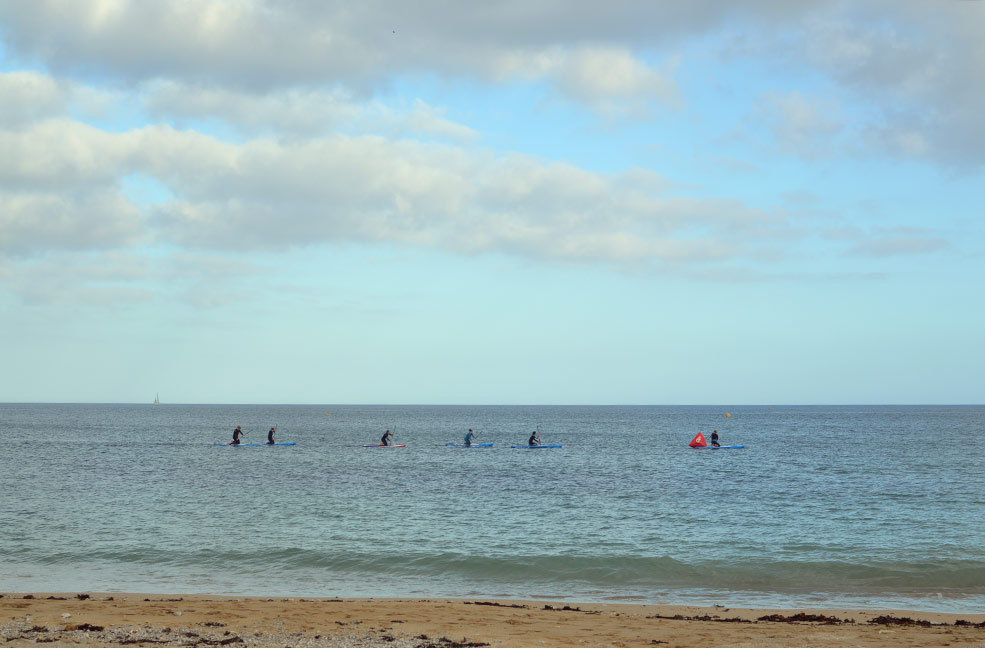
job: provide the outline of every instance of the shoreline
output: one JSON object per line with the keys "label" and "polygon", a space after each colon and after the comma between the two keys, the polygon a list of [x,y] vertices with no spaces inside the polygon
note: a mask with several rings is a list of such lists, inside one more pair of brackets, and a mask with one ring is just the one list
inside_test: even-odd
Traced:
{"label": "shoreline", "polygon": [[137,645],[336,646],[388,646],[392,648],[453,648],[457,646],[655,646],[827,646],[831,645],[890,646],[985,646],[985,614],[925,612],[909,610],[789,609],[710,607],[616,603],[583,603],[473,598],[347,598],[75,593],[0,593],[0,641],[13,648],[44,642],[99,646]]}

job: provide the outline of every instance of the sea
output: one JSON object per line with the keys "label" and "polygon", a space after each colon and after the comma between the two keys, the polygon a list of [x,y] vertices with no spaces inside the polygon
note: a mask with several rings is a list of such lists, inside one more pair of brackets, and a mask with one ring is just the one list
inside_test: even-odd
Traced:
{"label": "sea", "polygon": [[[985,613],[985,406],[578,406],[186,405],[164,404],[0,404],[0,592],[112,592],[313,597],[438,597],[794,608],[891,609]],[[696,434],[718,430],[723,445],[745,445],[735,450],[694,450],[687,445]],[[236,425],[241,425],[247,442],[265,442],[268,428],[276,427],[276,439],[296,446],[228,447]],[[455,448],[470,427],[492,448]],[[512,449],[536,430],[551,449]],[[400,448],[362,447],[377,442],[387,428]]]}

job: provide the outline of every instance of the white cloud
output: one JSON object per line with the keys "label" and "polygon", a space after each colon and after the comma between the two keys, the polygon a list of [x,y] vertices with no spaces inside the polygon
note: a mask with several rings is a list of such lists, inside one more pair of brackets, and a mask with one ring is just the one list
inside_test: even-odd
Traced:
{"label": "white cloud", "polygon": [[417,100],[410,111],[406,113],[397,112],[391,121],[395,126],[388,128],[384,127],[388,132],[403,135],[414,136],[418,134],[448,141],[465,143],[477,140],[479,135],[475,130],[467,126],[449,120],[444,117],[444,110],[428,105],[425,101]]}
{"label": "white cloud", "polygon": [[10,131],[0,130],[0,148],[4,153],[0,158],[0,188],[22,190],[34,187],[44,187],[64,191],[112,183],[131,148],[127,139],[71,120],[53,119],[35,123],[26,128]]}
{"label": "white cloud", "polygon": [[888,257],[893,256],[908,256],[918,254],[924,254],[941,251],[950,247],[950,243],[945,239],[934,237],[896,236],[884,236],[870,239],[860,242],[847,253],[856,256]]}
{"label": "white cloud", "polygon": [[806,96],[798,91],[781,94],[774,93],[762,98],[762,113],[772,133],[772,139],[783,151],[807,158],[811,158],[834,153],[837,149],[833,141],[843,129],[844,125],[837,103],[828,99]]}
{"label": "white cloud", "polygon": [[567,96],[591,107],[602,115],[613,116],[627,115],[641,117],[650,113],[652,104],[672,104],[677,99],[677,88],[673,79],[653,69],[624,48],[578,48],[561,56],[550,73],[559,90]]}
{"label": "white cloud", "polygon": [[823,13],[805,21],[805,52],[815,65],[831,74],[841,82],[855,86],[864,91],[873,88],[893,88],[904,93],[921,93],[933,86],[938,67],[948,48],[928,41],[927,22],[922,27],[909,22],[917,16],[905,11],[887,11],[885,6],[874,5]]}
{"label": "white cloud", "polygon": [[359,106],[343,91],[330,92],[305,89],[290,89],[275,93],[256,94],[214,86],[202,86],[171,81],[162,81],[151,85],[147,90],[144,101],[148,114],[157,120],[175,120],[179,125],[212,119],[234,126],[248,133],[272,132],[296,135],[321,134],[337,126],[339,122],[352,120],[359,113]]}
{"label": "white cloud", "polygon": [[50,249],[107,249],[138,244],[146,239],[145,217],[119,190],[120,177],[134,146],[129,135],[114,135],[68,120],[46,120],[16,131],[0,131],[0,149],[5,153],[0,158],[0,253],[8,255],[30,255]]}
{"label": "white cloud", "polygon": [[951,242],[937,232],[922,228],[902,227],[865,229],[857,226],[845,226],[822,231],[821,235],[828,240],[852,244],[844,254],[848,256],[883,258],[890,257],[919,255],[942,251],[951,247]]}
{"label": "white cloud", "polygon": [[150,116],[159,121],[170,121],[183,128],[209,121],[236,129],[248,135],[266,135],[292,137],[314,137],[338,131],[378,133],[394,136],[430,138],[461,142],[473,141],[479,136],[473,129],[446,119],[442,110],[417,99],[408,105],[389,106],[377,101],[366,102],[341,89],[321,90],[299,88],[260,93],[168,81],[153,83],[146,90],[144,104]]}
{"label": "white cloud", "polygon": [[153,299],[154,293],[145,282],[153,277],[152,265],[145,256],[128,252],[108,251],[98,252],[75,250],[53,250],[43,255],[22,260],[17,264],[18,272],[12,273],[4,282],[4,287],[26,303],[38,305],[52,302],[82,307],[128,308],[138,303]]}
{"label": "white cloud", "polygon": [[21,259],[7,271],[0,261],[0,279],[5,289],[25,303],[35,305],[58,304],[90,309],[94,307],[112,311],[124,311],[160,301],[185,304],[197,308],[211,308],[241,301],[249,302],[259,297],[258,292],[274,271],[270,266],[238,256],[157,251],[149,255],[145,249],[107,251],[52,249],[44,254]]}
{"label": "white cloud", "polygon": [[740,35],[724,34],[723,59],[750,62],[758,69],[783,70],[790,78],[778,80],[775,95],[782,96],[797,87],[805,97],[819,93],[837,100],[848,137],[832,143],[830,150],[855,154],[911,157],[949,165],[967,165],[980,168],[985,162],[985,123],[979,116],[985,113],[985,2],[928,3],[917,0],[875,0],[864,3],[824,2],[810,4],[790,3],[785,16],[770,12],[769,7],[746,7]]}
{"label": "white cloud", "polygon": [[68,94],[63,84],[46,75],[32,72],[9,72],[0,74],[0,124],[10,128],[18,127],[44,118],[62,115],[68,106]]}
{"label": "white cloud", "polygon": [[34,254],[52,249],[85,250],[135,246],[146,240],[143,216],[131,203],[117,193],[104,190],[95,190],[64,196],[54,193],[5,192],[0,191],[0,255],[20,256]]}
{"label": "white cloud", "polygon": [[[937,125],[946,126],[946,117],[964,114],[948,107],[962,105],[973,107],[968,115],[981,115],[985,71],[985,5],[980,2],[927,3],[878,1],[860,5],[822,0],[795,3],[763,0],[735,4],[706,1],[683,3],[504,2],[481,6],[427,1],[410,4],[369,0],[360,3],[316,2],[279,3],[265,0],[202,0],[196,3],[83,0],[68,3],[40,0],[22,3],[0,3],[0,19],[9,56],[36,59],[58,73],[96,74],[132,83],[161,80],[265,91],[274,88],[341,86],[360,94],[384,86],[398,74],[424,72],[486,79],[539,78],[551,75],[568,94],[608,111],[611,102],[632,101],[646,94],[667,100],[674,88],[668,76],[642,63],[641,52],[673,61],[675,45],[689,38],[708,36],[726,25],[759,46],[739,51],[765,60],[800,62],[793,42],[810,64],[853,92],[880,102],[892,98],[931,108]],[[960,144],[939,134],[941,154]]]}
{"label": "white cloud", "polygon": [[980,117],[985,111],[985,2],[930,3],[912,2],[894,3],[884,2],[859,6],[841,13],[829,13],[809,23],[804,35],[805,49],[810,61],[834,80],[872,106],[876,116],[860,130],[875,151],[977,166],[985,164],[985,123]]}
{"label": "white cloud", "polygon": [[[608,117],[639,117],[678,100],[672,47],[682,36],[704,35],[735,15],[753,37],[782,26],[808,37],[801,54],[835,86],[820,91],[781,89],[764,96],[761,115],[776,146],[807,158],[830,154],[853,133],[873,148],[906,155],[982,161],[985,49],[977,40],[981,22],[959,20],[966,9],[951,9],[921,24],[928,11],[916,5],[875,4],[859,25],[842,3],[753,2],[736,11],[715,3],[672,4],[506,3],[417,8],[390,4],[279,3],[207,0],[198,3],[58,2],[0,4],[5,50],[13,57],[32,57],[56,71],[104,83],[108,91],[32,72],[0,73],[0,253],[11,255],[50,249],[127,249],[152,241],[233,252],[352,241],[397,243],[469,253],[497,251],[530,257],[615,264],[703,264],[783,255],[780,243],[805,236],[779,213],[680,187],[644,169],[605,174],[533,157],[477,149],[480,133],[447,117],[442,107],[409,98],[386,105],[370,93],[403,73],[549,81],[555,91]],[[84,105],[84,112],[114,111],[131,98],[161,124],[115,133],[66,118]],[[144,211],[125,196],[124,178],[139,173],[166,187],[171,198]],[[853,126],[841,88],[869,101],[871,122]],[[236,143],[196,131],[204,121],[237,131]],[[880,237],[883,250],[920,247],[905,237]],[[773,57],[778,41],[766,38],[749,56]],[[114,95],[130,82],[132,93]]]}
{"label": "white cloud", "polygon": [[685,25],[714,23],[721,12],[714,7],[692,12],[634,5],[600,7],[589,2],[534,6],[521,3],[502,3],[482,7],[442,3],[406,5],[385,2],[343,3],[324,2],[287,4],[263,1],[137,2],[132,0],[60,2],[41,0],[30,3],[0,5],[0,24],[7,27],[6,45],[15,53],[40,60],[58,74],[101,74],[135,84],[154,80],[262,92],[277,88],[341,86],[361,95],[388,83],[396,75],[426,70],[445,75],[504,80],[515,78],[556,78],[565,94],[604,110],[625,110],[625,100],[638,112],[640,97],[666,99],[673,94],[673,82],[629,52],[626,41],[644,47],[662,34],[672,34]]}
{"label": "white cloud", "polygon": [[[858,100],[870,107],[868,123],[857,130],[873,150],[962,164],[982,165],[985,155],[985,36],[985,2],[926,3],[877,1],[860,5],[826,0],[793,3],[769,0],[733,4],[705,1],[678,3],[503,2],[479,7],[465,3],[324,2],[277,3],[265,0],[203,0],[196,3],[81,0],[69,3],[39,0],[27,3],[0,3],[0,25],[8,58],[42,63],[58,75],[76,75],[127,84],[161,83],[150,106],[182,118],[228,106],[227,117],[242,128],[278,127],[293,133],[318,133],[351,110],[347,97],[359,97],[358,103],[403,75],[425,74],[486,81],[545,80],[559,93],[609,118],[651,115],[653,106],[677,102],[676,62],[680,43],[739,31],[745,47],[728,47],[728,54],[753,58],[761,66],[789,65],[809,75],[821,74],[844,94],[843,102]],[[434,122],[432,137],[472,137],[454,124]],[[182,108],[174,92],[193,87],[210,88],[188,97],[190,106]],[[235,94],[258,97],[278,88],[284,93],[243,104]],[[55,90],[48,110],[61,100]]]}
{"label": "white cloud", "polygon": [[926,124],[919,126],[897,122],[868,125],[863,131],[864,140],[872,149],[910,158],[924,158],[932,154],[934,146],[931,141],[932,136]]}
{"label": "white cloud", "polygon": [[[735,201],[665,196],[668,183],[660,176],[637,169],[612,176],[518,154],[503,156],[441,144],[367,136],[329,136],[303,140],[252,139],[238,145],[202,134],[159,126],[113,134],[68,120],[48,120],[18,133],[0,132],[0,144],[18,153],[0,165],[0,188],[5,197],[2,249],[8,254],[48,248],[76,249],[136,246],[155,239],[195,248],[233,251],[268,250],[345,241],[400,243],[469,253],[495,251],[572,261],[656,263],[672,260],[696,263],[747,253],[744,236],[780,238],[785,223]],[[163,184],[174,197],[144,213],[125,196],[123,178],[137,172]]]}

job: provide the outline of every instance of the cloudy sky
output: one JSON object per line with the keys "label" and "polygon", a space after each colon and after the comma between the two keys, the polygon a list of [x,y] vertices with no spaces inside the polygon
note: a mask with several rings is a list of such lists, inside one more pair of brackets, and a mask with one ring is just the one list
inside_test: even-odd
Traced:
{"label": "cloudy sky", "polygon": [[500,2],[264,0],[13,0],[0,7],[0,401],[135,402],[234,403],[519,403],[586,404],[980,403],[985,401],[985,290],[985,1],[838,2],[773,0],[665,2],[510,0]]}

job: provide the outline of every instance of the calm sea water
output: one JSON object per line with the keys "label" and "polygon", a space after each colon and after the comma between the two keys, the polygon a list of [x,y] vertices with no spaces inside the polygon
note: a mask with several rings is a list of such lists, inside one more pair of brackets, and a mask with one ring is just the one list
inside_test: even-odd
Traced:
{"label": "calm sea water", "polygon": [[[331,596],[500,597],[798,607],[886,607],[965,612],[985,612],[985,407],[587,407],[76,405],[3,404],[0,412],[0,591],[81,591]],[[246,441],[263,441],[270,426],[294,447],[227,448],[211,444],[228,441],[237,423],[247,432]],[[719,429],[723,444],[745,444],[745,450],[695,451],[686,446],[695,432]],[[538,426],[545,443],[562,443],[559,450],[510,450]],[[449,449],[472,426],[493,449]],[[406,449],[367,449],[389,426]]]}

